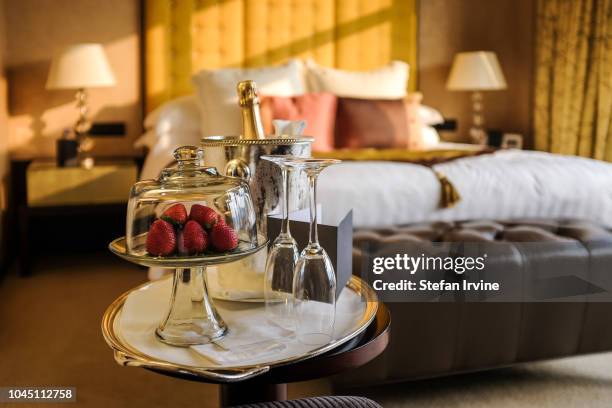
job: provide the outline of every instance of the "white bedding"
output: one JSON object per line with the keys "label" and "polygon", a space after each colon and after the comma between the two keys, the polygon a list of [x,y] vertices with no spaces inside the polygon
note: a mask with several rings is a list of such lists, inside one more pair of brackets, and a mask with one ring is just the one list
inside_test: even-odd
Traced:
{"label": "white bedding", "polygon": [[[459,191],[462,199],[454,208],[439,209],[440,184],[430,168],[415,164],[391,162],[347,162],[327,168],[319,177],[318,198],[323,207],[323,214],[337,219],[349,209],[354,209],[353,220],[356,227],[387,226],[437,220],[461,220],[481,218],[502,219],[537,217],[550,218],[564,217],[590,219],[612,227],[612,163],[571,156],[565,156],[533,151],[505,150],[497,153],[459,159],[434,166],[436,170],[443,172]],[[160,170],[169,163],[174,148],[184,144],[197,144],[199,136],[198,132],[174,131],[157,134],[149,143],[151,148],[140,178],[156,178]],[[440,148],[470,148],[462,145],[439,144]]]}
{"label": "white bedding", "polygon": [[381,162],[347,162],[327,168],[319,177],[318,190],[318,199],[324,209],[324,213],[335,217],[350,208],[354,209],[354,226],[359,227],[387,226],[434,220],[460,220],[481,218],[504,219],[535,217],[553,218],[558,217],[591,219],[612,227],[612,164],[584,158],[528,151],[501,151],[496,153],[460,159],[434,166],[436,170],[443,172],[459,191],[462,199],[454,208],[439,209],[440,185],[432,170],[423,166],[405,163]]}

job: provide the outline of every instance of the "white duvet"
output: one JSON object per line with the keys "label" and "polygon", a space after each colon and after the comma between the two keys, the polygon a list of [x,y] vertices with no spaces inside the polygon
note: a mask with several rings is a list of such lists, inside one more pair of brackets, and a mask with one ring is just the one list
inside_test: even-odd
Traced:
{"label": "white duvet", "polygon": [[352,207],[355,227],[386,226],[436,220],[461,220],[483,218],[502,220],[529,217],[591,219],[612,227],[612,164],[584,158],[529,151],[500,151],[496,153],[459,159],[434,166],[436,170],[445,174],[458,190],[462,198],[454,208],[439,209],[440,193],[440,183],[430,168],[413,164],[389,162],[347,162],[327,168],[319,177],[318,190],[318,200],[322,205],[325,214],[337,217]]}

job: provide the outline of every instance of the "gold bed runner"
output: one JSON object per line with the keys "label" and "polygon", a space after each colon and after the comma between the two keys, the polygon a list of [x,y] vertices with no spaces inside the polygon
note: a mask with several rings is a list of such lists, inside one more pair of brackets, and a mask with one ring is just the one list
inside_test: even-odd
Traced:
{"label": "gold bed runner", "polygon": [[479,155],[493,152],[489,149],[475,150],[448,149],[440,150],[411,151],[404,149],[386,149],[364,148],[362,149],[341,149],[324,152],[313,152],[313,157],[320,158],[333,158],[348,161],[388,161],[407,162],[429,166],[459,158]]}
{"label": "gold bed runner", "polygon": [[436,150],[410,151],[403,149],[380,149],[369,148],[365,149],[346,149],[334,150],[327,152],[313,152],[313,157],[320,158],[334,158],[346,161],[390,161],[405,162],[423,165],[428,167],[433,171],[441,186],[440,208],[450,208],[457,204],[461,199],[459,192],[450,180],[442,173],[433,169],[431,166],[444,162],[460,158],[492,153],[492,149],[484,148],[481,150],[462,150],[458,149]]}

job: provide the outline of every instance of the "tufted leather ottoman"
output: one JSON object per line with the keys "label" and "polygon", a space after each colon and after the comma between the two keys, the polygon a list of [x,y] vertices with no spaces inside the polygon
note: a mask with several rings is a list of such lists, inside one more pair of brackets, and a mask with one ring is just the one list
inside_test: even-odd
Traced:
{"label": "tufted leather ottoman", "polygon": [[[485,303],[453,302],[442,303],[428,302],[387,302],[392,316],[391,342],[383,355],[357,372],[338,379],[339,383],[352,385],[398,381],[492,368],[529,361],[612,350],[612,303],[608,301],[588,302],[574,301]],[[494,249],[489,255],[488,264],[493,265],[490,273],[497,273],[520,279],[521,274],[537,272],[543,274],[554,273],[562,268],[566,270],[588,270],[590,280],[608,282],[612,277],[612,231],[589,222],[577,220],[517,220],[500,222],[482,220],[463,222],[438,222],[389,228],[356,231],[354,237],[354,273],[359,275],[365,251],[376,250],[378,255],[388,249],[391,256],[402,245],[426,244],[434,242],[480,243]]]}

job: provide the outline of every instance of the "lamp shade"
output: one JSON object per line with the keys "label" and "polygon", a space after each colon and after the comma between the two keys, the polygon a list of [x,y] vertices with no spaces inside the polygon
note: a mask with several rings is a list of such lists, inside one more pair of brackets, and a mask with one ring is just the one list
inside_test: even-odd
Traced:
{"label": "lamp shade", "polygon": [[54,55],[51,66],[46,85],[46,89],[67,89],[82,88],[103,87],[112,86],[116,84],[115,78],[107,59],[102,45],[98,44],[76,44],[64,48]]}
{"label": "lamp shade", "polygon": [[447,83],[447,89],[451,90],[462,91],[497,90],[505,89],[507,85],[499,63],[495,53],[487,51],[478,51],[474,52],[464,52],[456,54],[453,63]]}

